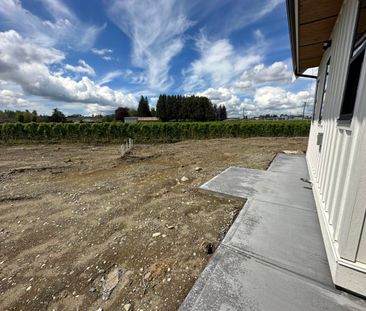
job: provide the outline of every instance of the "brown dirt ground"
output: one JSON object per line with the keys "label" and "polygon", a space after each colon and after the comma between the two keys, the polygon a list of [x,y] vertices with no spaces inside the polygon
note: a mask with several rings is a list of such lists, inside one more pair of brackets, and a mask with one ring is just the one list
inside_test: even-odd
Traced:
{"label": "brown dirt ground", "polygon": [[[265,169],[275,154],[285,149],[294,150],[304,150],[307,138],[253,138],[249,139],[221,139],[198,141],[186,141],[173,144],[149,145],[136,145],[131,153],[121,160],[118,145],[85,145],[77,144],[0,146],[0,310],[97,310],[100,306],[104,310],[124,310],[125,304],[131,303],[131,310],[176,310],[207,263],[211,255],[207,253],[207,243],[217,247],[244,202],[215,197],[198,191],[197,187],[229,166],[236,166]],[[102,281],[116,266],[120,271],[119,282],[107,301],[102,300]],[[184,182],[180,181],[184,175],[190,180]],[[158,232],[162,234],[157,237],[151,236]],[[202,171],[196,171],[195,167],[201,167]]]}

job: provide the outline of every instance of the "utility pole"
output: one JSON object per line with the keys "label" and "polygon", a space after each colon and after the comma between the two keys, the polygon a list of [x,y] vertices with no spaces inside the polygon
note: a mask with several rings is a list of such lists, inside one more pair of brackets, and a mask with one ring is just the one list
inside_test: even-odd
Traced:
{"label": "utility pole", "polygon": [[303,121],[305,118],[305,111],[307,103],[308,102],[304,101],[303,112]]}

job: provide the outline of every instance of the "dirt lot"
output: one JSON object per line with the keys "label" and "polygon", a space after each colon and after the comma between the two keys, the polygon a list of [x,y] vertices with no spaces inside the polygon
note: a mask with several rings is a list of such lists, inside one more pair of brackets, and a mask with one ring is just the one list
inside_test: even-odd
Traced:
{"label": "dirt lot", "polygon": [[131,154],[121,160],[118,145],[44,145],[0,146],[0,310],[84,310],[120,310],[135,310],[176,310],[207,263],[213,251],[228,229],[243,202],[214,197],[198,191],[197,187],[229,166],[238,166],[265,169],[275,154],[283,149],[304,150],[307,138],[260,138],[256,139],[223,139],[200,141],[188,141],[172,144],[135,146]]}

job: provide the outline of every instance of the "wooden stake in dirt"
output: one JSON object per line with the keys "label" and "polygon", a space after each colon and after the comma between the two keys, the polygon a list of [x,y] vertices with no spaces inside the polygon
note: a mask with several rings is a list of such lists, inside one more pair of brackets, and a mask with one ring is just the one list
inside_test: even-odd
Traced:
{"label": "wooden stake in dirt", "polygon": [[133,146],[133,139],[130,138],[129,137],[125,143],[121,145],[121,150],[120,148],[121,154],[122,159],[132,148]]}

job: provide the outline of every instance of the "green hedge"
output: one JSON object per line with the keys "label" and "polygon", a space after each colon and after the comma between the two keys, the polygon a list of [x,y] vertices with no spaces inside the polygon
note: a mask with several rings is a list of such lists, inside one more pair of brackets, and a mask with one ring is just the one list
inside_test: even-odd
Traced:
{"label": "green hedge", "polygon": [[27,141],[32,142],[120,142],[129,137],[133,138],[138,143],[172,142],[190,139],[202,139],[232,137],[256,137],[260,136],[273,137],[308,136],[310,124],[308,121],[236,121],[234,122],[189,122],[143,123],[132,123],[110,122],[89,124],[89,123],[0,123],[0,141],[4,143],[23,142]]}

